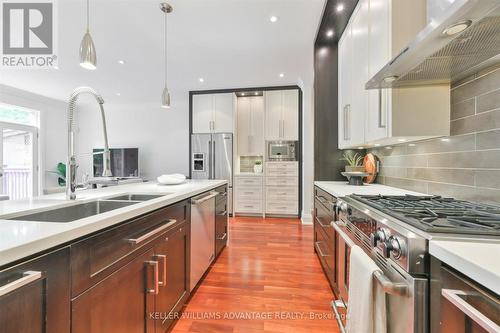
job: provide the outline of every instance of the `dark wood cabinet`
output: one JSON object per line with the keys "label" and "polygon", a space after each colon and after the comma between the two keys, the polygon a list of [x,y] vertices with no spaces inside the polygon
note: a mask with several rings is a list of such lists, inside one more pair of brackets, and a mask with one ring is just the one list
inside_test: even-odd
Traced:
{"label": "dark wood cabinet", "polygon": [[335,230],[331,224],[336,218],[336,198],[328,193],[317,187],[315,187],[314,214],[314,247],[326,276],[334,292],[338,294],[338,279],[336,266],[337,248],[337,239]]}
{"label": "dark wood cabinet", "polygon": [[215,228],[215,253],[216,257],[219,256],[222,251],[227,244],[228,238],[228,211],[227,190],[227,186],[223,186],[216,189],[219,194],[216,198],[216,205]]}
{"label": "dark wood cabinet", "polygon": [[155,332],[154,321],[149,319],[151,314],[155,311],[155,299],[156,277],[160,269],[158,262],[152,260],[154,255],[154,249],[150,248],[124,266],[73,300],[71,308],[72,312],[71,333],[107,333],[111,332],[130,333],[136,333],[145,332],[150,333]]}
{"label": "dark wood cabinet", "polygon": [[150,319],[154,319],[157,333],[162,333],[168,330],[172,324],[180,315],[183,305],[189,297],[189,285],[188,281],[189,271],[189,244],[190,226],[188,222],[177,226],[162,237],[154,249],[155,254],[154,259],[160,264],[159,291],[155,298],[155,317]]}
{"label": "dark wood cabinet", "polygon": [[68,268],[69,264],[69,248],[64,248],[59,250],[20,264],[0,272],[0,331],[12,333],[62,333],[70,331],[70,281]]}

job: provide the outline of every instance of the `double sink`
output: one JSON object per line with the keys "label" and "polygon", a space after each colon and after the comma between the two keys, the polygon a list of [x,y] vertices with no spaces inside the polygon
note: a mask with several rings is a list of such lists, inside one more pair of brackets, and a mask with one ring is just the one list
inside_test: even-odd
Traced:
{"label": "double sink", "polygon": [[41,212],[8,218],[8,220],[36,221],[37,222],[55,222],[64,223],[71,222],[100,214],[146,201],[169,195],[171,193],[155,194],[147,194],[127,193],[103,199],[98,199],[91,201],[77,204],[60,208],[51,209]]}

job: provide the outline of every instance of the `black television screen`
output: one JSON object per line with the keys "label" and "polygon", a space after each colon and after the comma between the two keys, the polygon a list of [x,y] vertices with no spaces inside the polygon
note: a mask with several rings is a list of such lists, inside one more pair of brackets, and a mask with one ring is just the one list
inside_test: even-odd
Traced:
{"label": "black television screen", "polygon": [[[139,157],[138,148],[110,148],[111,165],[112,177],[139,177]],[[102,177],[103,167],[103,154],[95,154],[93,157],[93,173],[94,177]],[[103,149],[93,149],[94,153],[103,151]]]}

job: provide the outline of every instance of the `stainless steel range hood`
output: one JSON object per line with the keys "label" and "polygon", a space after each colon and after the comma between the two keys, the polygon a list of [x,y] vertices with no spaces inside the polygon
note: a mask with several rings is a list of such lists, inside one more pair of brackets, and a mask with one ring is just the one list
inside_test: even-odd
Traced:
{"label": "stainless steel range hood", "polygon": [[[392,88],[410,86],[420,86],[436,84],[445,84],[458,80],[500,61],[500,0],[428,0],[428,25],[418,34],[416,38],[365,84],[366,89]],[[444,32],[457,24],[470,25],[467,29],[455,34]],[[429,13],[429,6],[435,7],[436,3],[449,3],[447,7],[440,6],[438,13]]]}

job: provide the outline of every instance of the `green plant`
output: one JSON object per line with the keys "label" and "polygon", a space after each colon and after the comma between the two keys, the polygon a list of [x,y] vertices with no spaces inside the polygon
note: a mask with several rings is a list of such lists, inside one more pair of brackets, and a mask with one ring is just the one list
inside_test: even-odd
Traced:
{"label": "green plant", "polygon": [[357,153],[353,153],[352,151],[348,151],[343,153],[343,157],[340,159],[347,162],[347,165],[354,167],[363,165],[362,164],[362,162],[364,158],[363,156]]}
{"label": "green plant", "polygon": [[58,177],[58,185],[61,186],[65,186],[66,184],[66,165],[63,163],[61,162],[57,164],[56,169],[55,171],[47,171],[47,172],[56,174]]}
{"label": "green plant", "polygon": [[255,165],[262,165],[262,161],[260,160],[256,160],[255,163]]}

